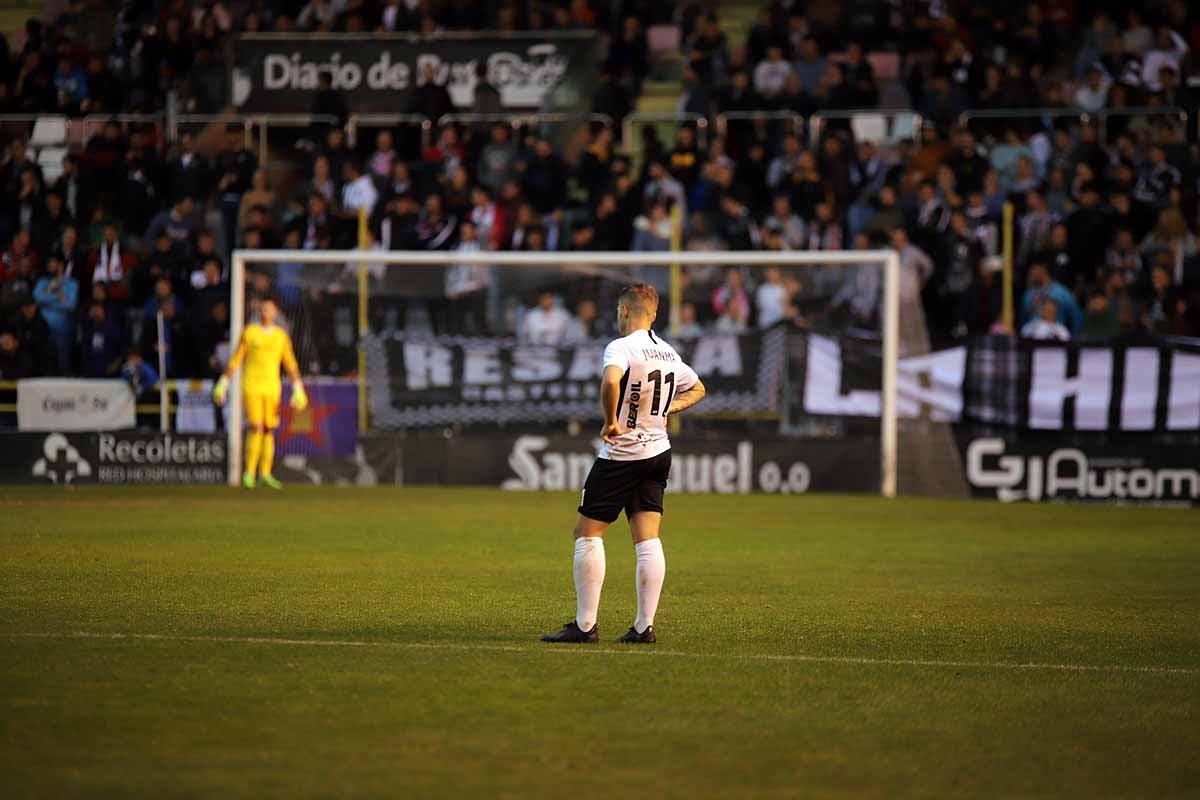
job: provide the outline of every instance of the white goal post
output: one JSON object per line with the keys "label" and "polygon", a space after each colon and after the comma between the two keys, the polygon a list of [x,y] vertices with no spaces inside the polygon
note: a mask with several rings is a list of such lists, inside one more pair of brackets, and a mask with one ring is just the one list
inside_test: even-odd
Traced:
{"label": "white goal post", "polygon": [[[230,341],[236,347],[245,323],[245,288],[247,265],[284,263],[338,265],[357,263],[398,267],[421,265],[451,266],[458,264],[550,268],[565,266],[645,266],[706,265],[729,266],[760,265],[794,266],[835,265],[881,265],[883,271],[881,317],[883,355],[881,397],[881,494],[894,498],[897,486],[897,383],[899,347],[900,279],[899,255],[895,250],[828,251],[604,252],[514,252],[508,251],[461,253],[449,251],[277,250],[243,250],[234,250],[231,267]],[[242,449],[242,402],[239,374],[230,389],[231,405],[228,421],[228,480],[231,487],[239,484]]]}

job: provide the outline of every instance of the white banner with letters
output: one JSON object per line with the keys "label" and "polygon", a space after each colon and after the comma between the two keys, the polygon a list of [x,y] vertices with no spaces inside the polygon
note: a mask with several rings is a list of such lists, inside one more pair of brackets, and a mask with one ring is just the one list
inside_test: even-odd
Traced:
{"label": "white banner with letters", "polygon": [[17,411],[18,429],[22,431],[92,431],[128,429],[135,427],[136,399],[129,385],[121,380],[50,378],[40,378],[17,381]]}
{"label": "white banner with letters", "polygon": [[[1200,341],[1177,338],[1140,343],[1092,344],[1042,342],[994,336],[972,338],[961,346],[899,360],[897,372],[897,414],[902,418],[926,417],[941,422],[965,421],[1035,430],[1170,432],[1200,430]],[[799,412],[814,415],[877,417],[880,413],[881,358],[879,340],[848,336],[834,337],[809,333],[804,348],[794,348],[789,376],[800,391]]]}

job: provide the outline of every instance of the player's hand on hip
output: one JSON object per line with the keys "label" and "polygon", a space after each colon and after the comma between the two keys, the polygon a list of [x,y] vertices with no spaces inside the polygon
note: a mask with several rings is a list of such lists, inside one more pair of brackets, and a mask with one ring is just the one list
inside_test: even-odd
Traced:
{"label": "player's hand on hip", "polygon": [[621,427],[619,423],[613,423],[602,426],[601,437],[606,443],[615,444],[615,440],[622,435],[628,432],[627,429]]}

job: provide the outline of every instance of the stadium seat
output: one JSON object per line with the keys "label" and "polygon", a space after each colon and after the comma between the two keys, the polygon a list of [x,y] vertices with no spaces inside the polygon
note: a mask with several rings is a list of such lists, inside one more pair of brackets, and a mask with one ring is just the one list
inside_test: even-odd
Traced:
{"label": "stadium seat", "polygon": [[877,51],[868,53],[865,57],[871,66],[877,81],[892,81],[900,78],[900,58],[898,53]]}
{"label": "stadium seat", "polygon": [[896,115],[893,120],[890,139],[895,140],[907,139],[917,139],[917,129],[919,125],[919,115],[913,112],[904,112]]}
{"label": "stadium seat", "polygon": [[867,141],[880,144],[888,139],[887,120],[883,114],[857,114],[851,120],[851,126],[856,141],[860,142]]}
{"label": "stadium seat", "polygon": [[52,182],[63,174],[63,160],[69,151],[66,147],[52,147],[48,146],[43,148],[38,152],[37,162],[47,183]]}
{"label": "stadium seat", "polygon": [[661,54],[678,51],[681,43],[681,35],[680,28],[675,25],[652,25],[647,30],[647,39],[648,47],[652,55],[656,56]]}
{"label": "stadium seat", "polygon": [[42,115],[36,120],[30,137],[29,144],[36,147],[51,146],[59,146],[65,144],[67,139],[68,122],[66,117],[55,115]]}

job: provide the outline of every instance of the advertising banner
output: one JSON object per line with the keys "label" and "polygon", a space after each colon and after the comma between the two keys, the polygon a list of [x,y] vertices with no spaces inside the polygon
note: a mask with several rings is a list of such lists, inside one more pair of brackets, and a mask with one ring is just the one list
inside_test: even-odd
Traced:
{"label": "advertising banner", "polygon": [[1111,502],[1171,505],[1200,505],[1200,438],[1193,435],[1175,436],[1087,434],[1066,438],[1058,434],[988,430],[964,425],[958,436],[968,483],[974,496],[1002,500]]}
{"label": "advertising banner", "polygon": [[277,435],[277,451],[280,455],[331,456],[345,456],[354,454],[358,435],[358,384],[351,380],[314,380],[306,383],[309,403],[303,411],[297,411],[290,406],[291,384],[286,381],[280,415],[280,425]]}
{"label": "advertising banner", "polygon": [[22,431],[76,431],[117,430],[133,428],[136,423],[136,400],[130,386],[122,380],[102,380],[59,378],[39,378],[17,381],[17,413],[18,429]]}
{"label": "advertising banner", "polygon": [[225,437],[216,435],[169,434],[142,432],[111,432],[83,433],[54,431],[47,433],[13,433],[0,436],[0,481],[7,483],[38,483],[68,485],[84,483],[115,484],[170,484],[225,483],[227,456]]}
{"label": "advertising banner", "polygon": [[392,34],[243,34],[233,40],[232,104],[244,113],[302,113],[312,109],[322,76],[329,76],[331,88],[341,94],[350,112],[413,113],[415,92],[427,82],[427,67],[433,67],[435,83],[445,86],[457,111],[473,111],[478,64],[486,64],[488,82],[498,90],[501,107],[506,111],[531,111],[554,106],[569,110],[587,105],[601,57],[599,36],[592,32],[560,32],[531,34],[416,35]]}
{"label": "advertising banner", "polygon": [[[599,418],[598,396],[605,341],[558,347],[521,344],[508,339],[444,339],[371,336],[366,341],[372,426],[381,430],[456,424],[530,422]],[[760,334],[718,334],[672,343],[686,362],[695,369],[707,386],[704,413],[776,412],[781,391],[786,331],[777,328]]]}
{"label": "advertising banner", "polygon": [[[965,421],[1035,430],[1160,432],[1200,430],[1200,340],[1166,339],[1149,345],[1099,345],[1041,342],[1005,337],[977,337],[958,347],[899,360],[897,413],[902,418],[922,417],[945,422]],[[799,347],[793,346],[789,367],[793,390],[789,402],[794,414],[873,417],[879,416],[882,367],[878,340],[809,334]]]}
{"label": "advertising banner", "polygon": [[[879,441],[783,440],[729,437],[713,438],[683,438],[673,443],[669,492],[690,493],[742,494],[754,492],[796,494],[815,491],[877,492],[879,488]],[[375,464],[382,481],[394,479],[405,484],[442,484],[493,486],[515,491],[580,491],[600,444],[598,439],[580,436],[507,436],[481,435],[444,438],[424,437],[387,440],[375,439],[366,447],[367,461]],[[389,468],[384,451],[400,452],[401,468]]]}

